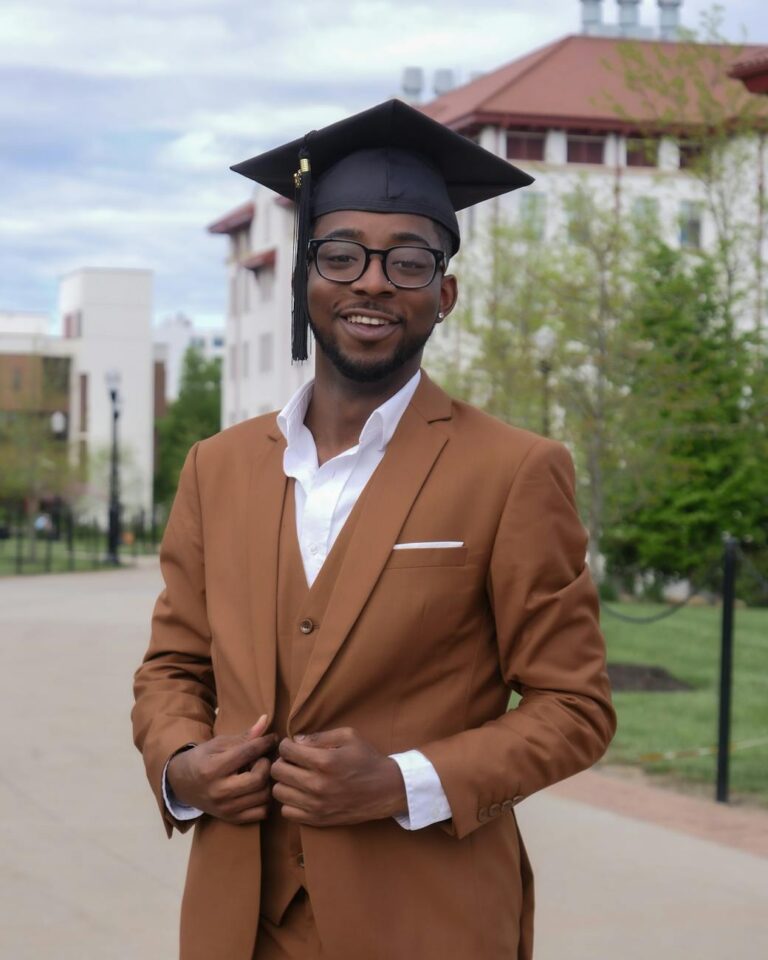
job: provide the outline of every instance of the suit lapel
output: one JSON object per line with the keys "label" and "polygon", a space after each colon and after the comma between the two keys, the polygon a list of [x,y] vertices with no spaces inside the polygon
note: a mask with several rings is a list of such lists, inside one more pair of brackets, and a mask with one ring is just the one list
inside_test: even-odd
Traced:
{"label": "suit lapel", "polygon": [[248,549],[248,575],[247,579],[253,647],[256,663],[256,676],[262,696],[263,707],[271,719],[274,715],[276,674],[277,561],[281,519],[286,488],[286,479],[283,469],[284,440],[276,429],[267,441],[268,447],[265,453],[254,462],[249,490],[247,531]]}
{"label": "suit lapel", "polygon": [[297,716],[315,689],[343,644],[374,588],[391,553],[392,548],[413,504],[448,438],[447,432],[439,426],[433,426],[432,421],[450,419],[450,399],[422,373],[422,380],[412,401],[403,416],[382,460],[362,495],[366,498],[344,558],[304,676],[291,711],[291,719]]}

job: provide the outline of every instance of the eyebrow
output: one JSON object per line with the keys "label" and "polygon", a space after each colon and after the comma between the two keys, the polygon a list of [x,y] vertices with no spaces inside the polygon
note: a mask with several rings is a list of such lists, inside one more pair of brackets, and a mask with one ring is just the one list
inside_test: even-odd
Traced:
{"label": "eyebrow", "polygon": [[[391,241],[397,244],[402,243],[410,243],[414,242],[423,244],[431,248],[433,245],[429,240],[420,234],[406,231],[407,232],[398,232],[390,236]],[[338,228],[327,233],[324,238],[327,239],[349,239],[361,242],[364,235],[362,231],[351,228]]]}

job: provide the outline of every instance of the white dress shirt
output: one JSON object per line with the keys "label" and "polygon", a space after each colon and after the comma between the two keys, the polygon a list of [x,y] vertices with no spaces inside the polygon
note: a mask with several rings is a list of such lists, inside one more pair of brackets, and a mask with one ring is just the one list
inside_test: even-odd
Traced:
{"label": "white dress shirt", "polygon": [[[297,534],[306,580],[311,587],[360,495],[384,456],[387,446],[416,390],[421,375],[419,370],[397,393],[371,413],[362,429],[357,445],[319,465],[314,438],[304,422],[312,394],[313,382],[307,383],[298,390],[278,415],[277,424],[287,442],[283,463],[285,476],[295,479],[294,493]],[[408,815],[395,818],[404,829],[414,830],[451,818],[451,810],[437,773],[429,760],[416,749],[391,756],[400,767],[406,790]],[[202,812],[178,803],[171,795],[164,774],[163,787],[167,808],[178,819],[192,819]]]}

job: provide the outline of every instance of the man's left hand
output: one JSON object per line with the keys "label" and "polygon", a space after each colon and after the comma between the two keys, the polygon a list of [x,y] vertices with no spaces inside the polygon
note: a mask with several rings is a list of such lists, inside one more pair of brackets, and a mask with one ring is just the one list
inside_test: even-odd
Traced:
{"label": "man's left hand", "polygon": [[380,753],[351,728],[340,728],[327,731],[283,739],[279,746],[279,758],[272,764],[271,775],[275,782],[272,793],[273,799],[282,804],[282,814],[288,820],[316,827],[348,825],[407,814],[407,800],[404,782],[397,763],[387,756]]}

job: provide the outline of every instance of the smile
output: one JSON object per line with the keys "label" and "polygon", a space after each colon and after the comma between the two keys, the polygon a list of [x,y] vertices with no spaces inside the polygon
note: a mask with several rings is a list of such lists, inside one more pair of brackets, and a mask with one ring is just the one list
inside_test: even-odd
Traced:
{"label": "smile", "polygon": [[343,318],[347,323],[358,325],[377,326],[384,326],[393,324],[397,322],[393,319],[387,319],[366,315],[350,315]]}

